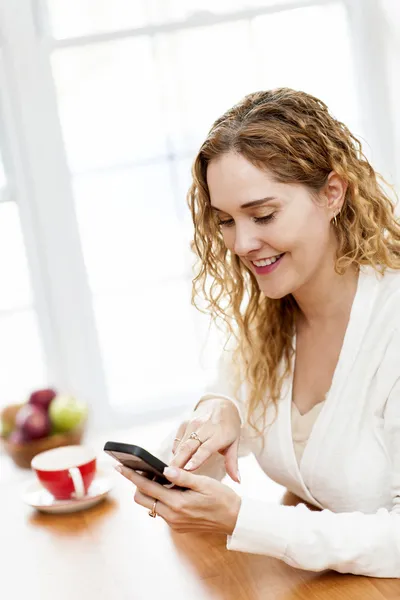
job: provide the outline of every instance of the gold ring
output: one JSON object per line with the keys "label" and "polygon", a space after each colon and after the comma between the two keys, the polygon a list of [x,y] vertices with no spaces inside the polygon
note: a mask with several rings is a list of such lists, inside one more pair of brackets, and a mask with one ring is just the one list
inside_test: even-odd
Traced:
{"label": "gold ring", "polygon": [[157,515],[156,508],[157,500],[155,500],[152,507],[151,512],[150,510],[148,514],[153,518],[155,518]]}
{"label": "gold ring", "polygon": [[197,433],[196,432],[192,432],[189,437],[189,439],[194,439],[200,443],[201,444],[203,443],[200,439]]}

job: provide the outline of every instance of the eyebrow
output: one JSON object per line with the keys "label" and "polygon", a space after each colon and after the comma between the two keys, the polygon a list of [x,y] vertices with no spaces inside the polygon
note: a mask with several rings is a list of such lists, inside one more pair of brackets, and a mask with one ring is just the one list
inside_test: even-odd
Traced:
{"label": "eyebrow", "polygon": [[[276,200],[276,198],[271,196],[270,197],[266,197],[262,199],[250,201],[240,206],[241,209],[244,209],[258,206],[268,202],[272,200]],[[217,212],[226,212],[214,206],[212,206],[211,209]]]}

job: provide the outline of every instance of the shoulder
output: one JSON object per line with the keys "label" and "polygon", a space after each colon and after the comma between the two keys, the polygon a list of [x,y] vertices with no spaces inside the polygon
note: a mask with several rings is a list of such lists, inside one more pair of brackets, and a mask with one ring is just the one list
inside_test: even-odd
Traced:
{"label": "shoulder", "polygon": [[400,293],[400,270],[391,269],[387,269],[381,277],[380,275],[380,282],[382,289],[386,291],[386,293],[393,294]]}
{"label": "shoulder", "polygon": [[371,267],[363,267],[361,276],[366,280],[366,285],[364,285],[365,297],[366,302],[373,299],[373,313],[379,313],[384,317],[385,321],[391,324],[394,329],[400,328],[400,270],[388,269],[382,274],[377,272]]}
{"label": "shoulder", "polygon": [[394,269],[387,269],[381,274],[371,267],[363,267],[363,272],[366,277],[374,278],[378,283],[378,287],[381,295],[388,296],[400,293],[400,270]]}

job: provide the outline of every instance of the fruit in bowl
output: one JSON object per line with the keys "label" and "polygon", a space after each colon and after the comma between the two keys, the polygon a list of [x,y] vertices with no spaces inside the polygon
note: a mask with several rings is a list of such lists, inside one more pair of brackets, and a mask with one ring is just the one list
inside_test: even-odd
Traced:
{"label": "fruit in bowl", "polygon": [[53,426],[55,431],[59,432],[63,432],[72,430],[87,418],[88,408],[86,404],[73,396],[60,394],[53,399],[49,406],[49,415],[50,421]]}
{"label": "fruit in bowl", "polygon": [[16,418],[16,428],[13,433],[16,432],[16,433],[20,432],[23,440],[27,441],[47,437],[51,431],[51,425],[48,412],[32,404],[28,403],[18,411]]}
{"label": "fruit in bowl", "polygon": [[88,412],[88,407],[86,403],[76,397],[65,394],[59,394],[53,389],[41,389],[33,392],[25,403],[6,406],[0,413],[0,439],[4,448],[18,466],[29,468],[32,458],[37,454],[49,449],[67,445],[75,445],[80,443],[84,433]]}
{"label": "fruit in bowl", "polygon": [[54,389],[42,389],[32,392],[28,401],[30,405],[36,406],[44,411],[48,411],[51,401],[58,395]]}
{"label": "fruit in bowl", "polygon": [[16,417],[19,411],[23,404],[15,404],[4,407],[0,414],[0,437],[6,438],[12,434],[15,429],[16,425]]}

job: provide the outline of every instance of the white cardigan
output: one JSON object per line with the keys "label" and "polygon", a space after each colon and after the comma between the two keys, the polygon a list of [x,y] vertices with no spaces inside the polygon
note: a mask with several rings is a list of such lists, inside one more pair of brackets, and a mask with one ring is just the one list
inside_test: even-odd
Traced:
{"label": "white cardigan", "polygon": [[[235,530],[227,539],[227,549],[277,557],[293,567],[316,571],[331,569],[345,573],[394,578],[400,577],[400,271],[388,271],[382,279],[369,267],[362,267],[343,345],[330,390],[314,425],[299,466],[294,451],[291,428],[292,375],[284,382],[277,419],[266,431],[263,452],[243,420],[244,385],[237,398],[233,396],[228,351],[221,360],[218,378],[203,397],[227,397],[239,407],[242,419],[242,454],[252,451],[261,467],[269,477],[322,511],[311,511],[304,505],[286,506],[243,496]],[[272,421],[275,413],[271,408],[267,413],[268,424]]]}

